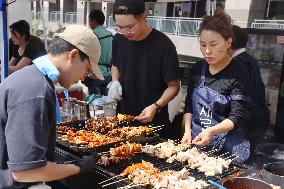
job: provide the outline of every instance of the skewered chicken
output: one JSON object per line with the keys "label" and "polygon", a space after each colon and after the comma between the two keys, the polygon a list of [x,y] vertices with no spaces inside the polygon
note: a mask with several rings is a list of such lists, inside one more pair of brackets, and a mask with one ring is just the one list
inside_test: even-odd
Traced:
{"label": "skewered chicken", "polygon": [[231,162],[231,160],[226,160],[219,157],[210,157],[205,154],[206,153],[200,152],[199,152],[197,148],[194,147],[184,152],[183,151],[179,152],[168,159],[167,162],[172,163],[173,161],[177,161],[183,163],[187,162],[189,167],[192,169],[197,169],[201,172],[205,173],[205,175],[209,176],[213,176],[217,174],[221,174],[223,170],[223,169],[228,168],[228,167]]}
{"label": "skewered chicken", "polygon": [[169,158],[173,155],[179,152],[188,148],[189,146],[190,145],[186,145],[180,144],[176,145],[173,140],[168,140],[167,142],[163,142],[156,145],[146,145],[142,148],[142,152],[155,156],[159,157],[160,158]]}
{"label": "skewered chicken", "polygon": [[121,175],[121,176],[125,176],[127,175],[129,180],[136,184],[141,184],[150,185],[154,188],[158,189],[162,188],[173,189],[200,189],[205,187],[209,185],[206,182],[201,180],[197,180],[189,175],[189,173],[186,168],[185,168],[180,171],[175,171],[171,170],[165,171],[160,172],[158,169],[154,168],[152,164],[148,162],[143,162],[141,163],[132,165],[126,168]]}

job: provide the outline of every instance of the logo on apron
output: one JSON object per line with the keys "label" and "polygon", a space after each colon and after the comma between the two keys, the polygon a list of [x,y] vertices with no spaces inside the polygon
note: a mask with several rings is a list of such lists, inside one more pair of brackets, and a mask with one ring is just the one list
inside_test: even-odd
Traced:
{"label": "logo on apron", "polygon": [[212,124],[212,110],[211,112],[210,108],[203,106],[202,107],[202,108],[199,113],[200,121],[201,125],[205,127],[206,128],[211,126]]}

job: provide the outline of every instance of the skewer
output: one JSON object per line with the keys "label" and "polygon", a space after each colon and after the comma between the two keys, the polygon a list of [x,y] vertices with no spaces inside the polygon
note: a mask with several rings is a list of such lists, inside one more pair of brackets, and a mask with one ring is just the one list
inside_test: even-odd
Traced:
{"label": "skewer", "polygon": [[133,184],[133,183],[126,186],[117,188],[120,189],[127,189],[135,187],[140,186],[148,185],[149,183]]}
{"label": "skewer", "polygon": [[172,141],[179,143],[182,142],[178,139],[176,139]]}
{"label": "skewer", "polygon": [[[205,145],[204,147],[198,148],[200,150],[206,149],[207,147]],[[193,144],[193,143],[192,142],[192,144]]]}
{"label": "skewer", "polygon": [[233,161],[237,159],[238,157],[239,156],[234,156],[236,157],[230,160]]}
{"label": "skewer", "polygon": [[129,178],[123,178],[125,179],[121,179],[107,184],[103,185],[102,184],[102,188],[107,186],[112,185],[116,183],[121,182],[128,179]]}
{"label": "skewer", "polygon": [[101,152],[96,154],[100,156],[101,155],[107,154],[110,154],[110,152],[108,151],[106,152]]}
{"label": "skewer", "polygon": [[165,126],[163,125],[160,125],[156,126],[151,126],[150,128],[154,129],[159,128],[161,128]]}
{"label": "skewer", "polygon": [[159,128],[155,130],[153,130],[154,133],[159,131],[163,129],[164,128]]}
{"label": "skewer", "polygon": [[127,185],[122,187],[116,188],[119,189],[127,189],[127,187],[129,187],[135,184],[133,183],[131,183]]}
{"label": "skewer", "polygon": [[221,157],[229,153],[230,152],[226,152],[226,153],[220,155],[217,157]]}
{"label": "skewer", "polygon": [[227,160],[231,158],[236,157],[234,159],[238,157],[239,156],[232,155],[230,156],[229,156],[223,159]]}
{"label": "skewer", "polygon": [[216,152],[218,150],[215,149],[210,151],[208,151],[210,152],[206,154],[209,155],[210,155]]}
{"label": "skewer", "polygon": [[110,178],[99,183],[98,184],[100,185],[104,183],[117,178],[121,176],[120,175],[116,175],[116,176]]}

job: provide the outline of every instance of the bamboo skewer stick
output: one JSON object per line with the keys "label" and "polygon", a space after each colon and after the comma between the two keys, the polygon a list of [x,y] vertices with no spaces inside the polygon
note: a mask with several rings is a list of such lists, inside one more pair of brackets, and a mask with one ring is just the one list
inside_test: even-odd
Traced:
{"label": "bamboo skewer stick", "polygon": [[221,157],[229,153],[230,152],[226,152],[226,153],[220,155],[217,157]]}
{"label": "bamboo skewer stick", "polygon": [[163,129],[164,128],[159,128],[155,130],[152,131],[155,133]]}
{"label": "bamboo skewer stick", "polygon": [[103,185],[102,184],[102,188],[107,186],[112,185],[116,183],[121,182],[128,179],[129,178],[123,178],[125,179],[121,179],[107,184]]}
{"label": "bamboo skewer stick", "polygon": [[126,186],[117,188],[120,189],[129,189],[134,187],[147,185],[150,183],[146,183],[136,184],[133,183]]}
{"label": "bamboo skewer stick", "polygon": [[233,161],[237,159],[238,157],[239,156],[234,156],[236,157],[230,160]]}
{"label": "bamboo skewer stick", "polygon": [[223,159],[228,160],[231,158],[236,157],[233,159],[238,158],[238,156],[232,155],[227,157]]}
{"label": "bamboo skewer stick", "polygon": [[165,126],[163,125],[160,125],[156,126],[150,126],[148,127],[154,129],[159,128],[163,128]]}
{"label": "bamboo skewer stick", "polygon": [[110,178],[99,183],[97,184],[101,184],[100,185],[104,183],[117,178],[121,176],[120,175],[116,175],[116,176]]}
{"label": "bamboo skewer stick", "polygon": [[216,149],[214,150],[208,151],[210,152],[206,154],[209,155],[210,155],[216,152],[217,150]]}

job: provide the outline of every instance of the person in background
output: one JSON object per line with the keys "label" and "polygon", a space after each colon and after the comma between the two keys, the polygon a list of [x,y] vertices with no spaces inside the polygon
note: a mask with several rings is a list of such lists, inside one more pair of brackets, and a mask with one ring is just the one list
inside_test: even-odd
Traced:
{"label": "person in background", "polygon": [[100,47],[98,39],[92,31],[88,27],[77,25],[71,25],[66,27],[62,33],[56,35],[49,45],[48,54],[40,57],[34,60],[33,65],[24,67],[24,68],[12,74],[0,84],[0,188],[25,188],[38,182],[46,182],[60,179],[80,173],[84,173],[92,170],[96,163],[96,155],[94,154],[84,157],[74,164],[58,164],[53,162],[55,157],[56,129],[56,96],[53,83],[57,82],[63,87],[68,88],[74,83],[84,79],[87,74],[92,73],[95,78],[104,79],[98,67],[98,62],[100,55]]}
{"label": "person in background", "polygon": [[12,58],[10,59],[8,69],[9,73],[12,73],[28,65],[32,64],[32,60],[33,60],[41,56],[46,54],[46,51],[43,42],[37,37],[30,34],[30,27],[28,22],[24,20],[20,20],[10,25],[11,40],[15,46],[12,53]]}
{"label": "person in background", "polygon": [[220,9],[217,9],[214,16],[204,16],[199,30],[200,36],[199,35],[200,49],[203,55],[204,59],[194,64],[190,71],[188,89],[185,104],[185,131],[182,139],[182,143],[193,144],[200,146],[208,146],[219,151],[229,152],[236,157],[236,160],[240,162],[246,161],[250,155],[250,146],[249,141],[245,140],[243,131],[246,126],[246,116],[250,111],[250,104],[251,86],[249,73],[245,66],[231,59],[232,38],[233,36],[230,17]]}
{"label": "person in background", "polygon": [[246,32],[241,28],[239,26],[233,25],[232,29],[234,35],[232,44],[233,56],[232,54],[233,59],[241,63],[249,70],[252,89],[252,107],[251,114],[248,127],[247,133],[247,137],[250,141],[251,145],[251,149],[252,153],[255,150],[256,146],[263,138],[264,134],[269,127],[270,119],[269,112],[268,108],[266,104],[265,91],[265,87],[261,75],[259,66],[258,61],[247,52],[246,52],[245,48],[248,40],[248,36]]}
{"label": "person in background", "polygon": [[37,37],[30,34],[30,27],[28,22],[24,20],[20,20],[10,25],[10,29],[11,37],[9,40],[9,45],[10,51],[9,56],[10,60],[8,69],[10,74],[22,68],[23,67],[31,64],[33,59],[34,59],[45,54],[46,54],[46,50],[45,50],[43,42]]}
{"label": "person in background", "polygon": [[86,78],[84,82],[83,83],[88,87],[89,95],[93,94],[97,94],[101,96],[107,96],[108,91],[107,86],[108,84],[111,80],[110,75],[110,71],[111,67],[110,62],[112,51],[112,43],[113,37],[111,32],[106,29],[103,25],[105,21],[105,17],[103,12],[100,10],[95,9],[90,12],[89,17],[89,25],[98,38],[100,43],[101,49],[101,54],[99,62],[99,66],[105,80]]}
{"label": "person in background", "polygon": [[[117,27],[116,28],[117,33],[114,37],[113,42],[112,61],[112,81],[109,85],[109,90],[108,97],[118,100],[117,113],[137,115],[136,120],[143,123],[165,124],[169,125],[169,118],[167,104],[179,93],[180,83],[178,72],[178,59],[176,49],[173,43],[166,35],[159,31],[150,27],[146,22],[145,5],[144,0],[117,0],[114,4],[114,19]],[[164,130],[163,136],[171,134]]]}

